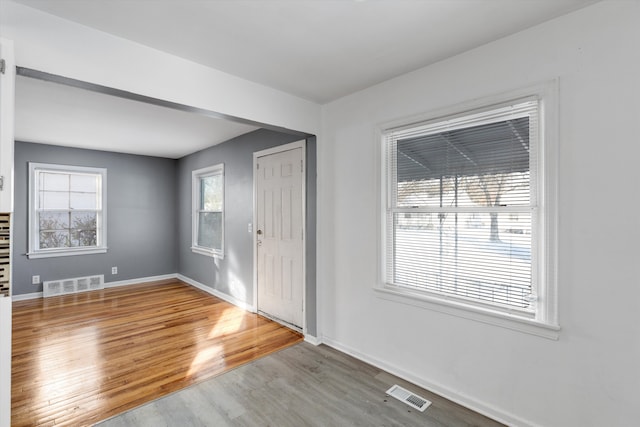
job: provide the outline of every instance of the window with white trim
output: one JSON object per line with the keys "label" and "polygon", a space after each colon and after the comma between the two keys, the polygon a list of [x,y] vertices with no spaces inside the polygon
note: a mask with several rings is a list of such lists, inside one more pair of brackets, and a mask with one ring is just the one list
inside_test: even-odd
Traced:
{"label": "window with white trim", "polygon": [[383,132],[385,174],[384,275],[384,289],[401,295],[502,317],[553,325],[556,321],[550,289],[554,284],[545,282],[550,275],[544,272],[548,234],[546,213],[541,202],[545,181],[543,162],[542,99],[536,95],[493,106],[420,123],[389,129]]}
{"label": "window with white trim", "polygon": [[224,258],[224,163],[193,171],[192,176],[192,199],[193,203],[192,228],[193,232],[192,241],[192,251],[199,254],[221,258]]}
{"label": "window with white trim", "polygon": [[29,258],[75,255],[106,252],[106,169],[102,168],[85,167],[38,163],[29,163],[30,188],[29,207]]}

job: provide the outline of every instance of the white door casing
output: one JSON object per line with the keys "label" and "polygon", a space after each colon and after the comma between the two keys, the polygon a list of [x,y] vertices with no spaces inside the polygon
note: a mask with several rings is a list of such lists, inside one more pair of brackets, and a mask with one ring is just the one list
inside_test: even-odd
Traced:
{"label": "white door casing", "polygon": [[[12,212],[13,174],[14,115],[15,66],[14,57],[13,42],[6,39],[0,38],[0,59],[4,60],[4,71],[0,76],[0,176],[2,176],[3,187],[0,193],[0,212]],[[12,329],[11,316],[12,310],[11,297],[0,297],[0,427],[10,427],[11,401],[11,343]]]}
{"label": "white door casing", "polygon": [[255,223],[257,310],[266,315],[301,329],[304,327],[303,311],[304,295],[304,140],[254,154],[255,172]]}
{"label": "white door casing", "polygon": [[0,196],[0,212],[13,212],[13,185],[14,129],[14,115],[15,79],[16,75],[13,45],[12,41],[6,39],[0,38],[0,59],[4,60],[4,71],[0,76],[0,179],[1,183]]}

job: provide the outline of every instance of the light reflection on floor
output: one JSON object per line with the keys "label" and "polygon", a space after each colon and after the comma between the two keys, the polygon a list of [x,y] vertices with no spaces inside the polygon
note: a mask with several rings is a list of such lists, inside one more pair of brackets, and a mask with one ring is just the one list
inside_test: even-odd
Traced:
{"label": "light reflection on floor", "polygon": [[[97,345],[99,332],[96,327],[91,325],[72,330],[66,328],[59,331],[53,330],[51,334],[42,339],[43,345],[38,345],[38,375],[41,380],[41,386],[37,390],[36,402],[47,402],[50,406],[55,405],[71,396],[86,395],[87,391],[99,388],[100,384],[100,379],[103,375],[102,370],[102,360]],[[74,410],[88,411],[96,408],[98,404],[97,399],[91,399],[89,394]],[[65,369],[59,369],[64,362]]]}
{"label": "light reflection on floor", "polygon": [[192,376],[198,373],[200,367],[213,359],[220,358],[224,355],[224,350],[223,346],[219,344],[219,337],[238,331],[243,325],[243,316],[239,315],[237,308],[229,308],[224,310],[209,333],[206,341],[198,344],[199,350],[197,355],[192,362],[186,376]]}

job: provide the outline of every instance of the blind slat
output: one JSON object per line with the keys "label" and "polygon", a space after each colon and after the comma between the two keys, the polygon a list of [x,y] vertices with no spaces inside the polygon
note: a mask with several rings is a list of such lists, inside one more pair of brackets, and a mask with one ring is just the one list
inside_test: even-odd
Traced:
{"label": "blind slat", "polygon": [[536,207],[536,186],[538,125],[538,101],[534,99],[498,108],[392,130],[386,133],[388,191],[387,206],[387,251],[386,266],[387,282],[395,285],[517,310],[532,311],[531,296],[534,292],[532,280],[533,217]]}

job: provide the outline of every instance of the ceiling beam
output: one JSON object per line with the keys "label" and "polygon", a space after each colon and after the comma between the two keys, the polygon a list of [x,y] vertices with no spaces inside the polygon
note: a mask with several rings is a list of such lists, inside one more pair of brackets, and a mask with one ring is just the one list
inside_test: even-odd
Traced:
{"label": "ceiling beam", "polygon": [[18,76],[26,77],[64,85],[129,100],[135,101],[167,108],[189,113],[197,114],[217,119],[225,120],[257,127],[273,131],[299,136],[303,138],[307,138],[314,135],[303,132],[258,122],[187,105],[147,96],[106,86],[49,73],[33,69],[17,66],[16,71]]}

